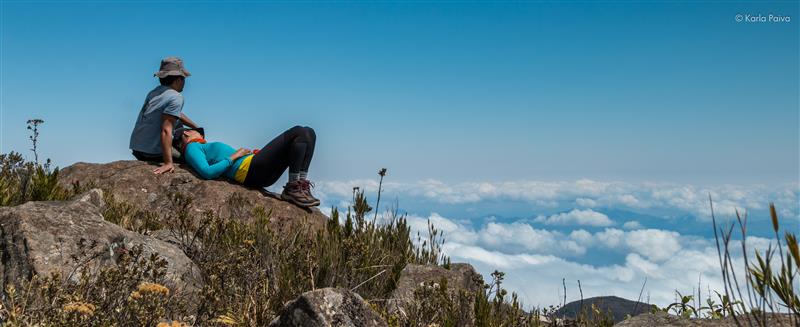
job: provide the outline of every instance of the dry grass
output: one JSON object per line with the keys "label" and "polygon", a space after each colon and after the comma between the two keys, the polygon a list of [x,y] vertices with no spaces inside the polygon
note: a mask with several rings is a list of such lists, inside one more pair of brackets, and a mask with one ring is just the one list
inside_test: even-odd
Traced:
{"label": "dry grass", "polygon": [[[449,266],[449,259],[442,254],[443,235],[430,223],[427,236],[412,236],[404,215],[392,209],[383,224],[366,217],[372,210],[365,195],[355,188],[351,205],[342,213],[335,207],[324,231],[313,231],[300,228],[288,235],[277,233],[269,228],[270,213],[240,198],[228,199],[239,207],[236,219],[223,219],[210,212],[195,214],[188,209],[192,199],[182,194],[172,194],[172,212],[161,214],[144,211],[107,195],[103,216],[109,221],[140,234],[167,228],[181,248],[199,266],[202,288],[189,299],[178,296],[165,280],[165,262],[157,256],[143,256],[140,248],[134,248],[113,266],[92,274],[84,274],[78,283],[68,283],[62,275],[36,276],[19,289],[6,285],[0,313],[0,318],[7,326],[260,326],[268,324],[286,302],[309,290],[325,287],[342,287],[356,291],[394,326],[461,326],[467,317],[474,317],[477,326],[547,326],[555,324],[554,307],[523,311],[516,296],[502,288],[504,273],[495,272],[490,283],[477,293],[449,292],[446,280],[421,286],[415,293],[416,300],[404,318],[390,315],[383,306],[396,285],[403,267],[410,263]],[[778,217],[772,205],[771,210],[777,246],[746,260],[745,276],[735,276],[731,258],[733,225],[719,228],[714,220],[721,270],[727,288],[718,294],[719,303],[709,300],[706,306],[690,306],[691,296],[685,296],[664,310],[683,315],[702,315],[713,318],[736,317],[740,325],[765,326],[765,314],[780,309],[791,312],[798,322],[800,306],[795,286],[800,265],[796,234],[787,232],[780,238]],[[58,169],[24,161],[18,153],[0,155],[0,206],[14,206],[28,201],[65,200],[86,189],[77,184],[66,190],[57,184]],[[570,326],[611,326],[607,315],[592,307]],[[746,239],[746,217],[737,216],[742,239]],[[87,268],[87,258],[76,256],[74,270]],[[742,240],[741,249],[748,254],[746,244]]]}

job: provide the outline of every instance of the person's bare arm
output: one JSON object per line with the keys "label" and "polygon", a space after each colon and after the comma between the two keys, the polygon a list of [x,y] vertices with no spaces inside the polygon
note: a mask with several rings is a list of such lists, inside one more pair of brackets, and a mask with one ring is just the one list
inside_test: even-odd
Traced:
{"label": "person's bare arm", "polygon": [[198,128],[199,126],[187,116],[182,112],[181,112],[180,116],[180,120],[186,125],[187,125],[192,128]]}
{"label": "person's bare arm", "polygon": [[172,151],[173,127],[177,118],[170,115],[162,114],[162,127],[160,136],[163,159],[164,163],[159,167],[154,170],[154,173],[159,174],[167,172],[172,172],[174,169],[172,158]]}

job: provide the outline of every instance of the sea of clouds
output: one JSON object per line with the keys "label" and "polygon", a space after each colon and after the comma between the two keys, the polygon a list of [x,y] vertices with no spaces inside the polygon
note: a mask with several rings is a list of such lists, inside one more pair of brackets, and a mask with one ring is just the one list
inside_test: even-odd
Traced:
{"label": "sea of clouds", "polygon": [[[486,279],[495,269],[506,273],[505,287],[519,294],[526,307],[555,305],[563,302],[565,283],[567,302],[581,298],[577,283],[580,279],[583,297],[614,295],[664,306],[676,301],[676,291],[686,294],[699,291],[703,298],[723,290],[718,256],[712,229],[709,196],[713,201],[714,214],[719,224],[732,222],[738,212],[743,218],[746,212],[753,230],[745,240],[749,247],[762,250],[774,242],[767,212],[770,201],[775,203],[783,229],[798,232],[800,228],[798,197],[800,190],[798,183],[747,186],[725,185],[707,187],[661,183],[600,182],[585,180],[554,182],[533,181],[461,183],[449,184],[435,180],[408,182],[384,182],[378,220],[382,219],[392,206],[405,213],[412,231],[427,235],[428,221],[445,234],[444,252],[454,261],[471,263]],[[333,206],[344,208],[350,204],[354,186],[364,190],[373,206],[378,186],[378,180],[320,181],[314,190],[323,202],[321,209],[328,214]],[[743,267],[741,253],[734,253],[735,266]],[[502,210],[503,216],[491,214]]]}

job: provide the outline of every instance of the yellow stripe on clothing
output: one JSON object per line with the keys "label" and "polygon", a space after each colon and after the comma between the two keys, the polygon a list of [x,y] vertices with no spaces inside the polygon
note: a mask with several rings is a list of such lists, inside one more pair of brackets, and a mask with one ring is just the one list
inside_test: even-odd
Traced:
{"label": "yellow stripe on clothing", "polygon": [[239,167],[234,176],[235,180],[240,183],[244,183],[248,173],[251,160],[253,156],[252,154],[247,156],[242,160],[242,161]]}

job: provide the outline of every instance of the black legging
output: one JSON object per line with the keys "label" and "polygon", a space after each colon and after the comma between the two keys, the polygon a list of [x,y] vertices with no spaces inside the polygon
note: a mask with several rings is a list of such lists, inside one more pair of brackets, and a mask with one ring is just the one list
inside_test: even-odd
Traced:
{"label": "black legging", "polygon": [[314,152],[316,137],[314,130],[310,127],[294,126],[276,137],[260,150],[251,160],[248,172],[244,182],[245,185],[253,187],[266,187],[271,185],[276,182],[288,167],[290,173],[307,172]]}

